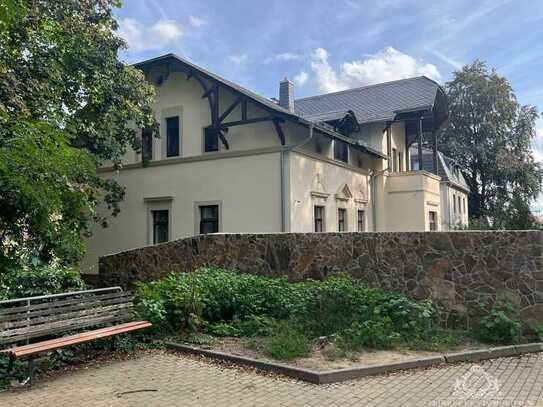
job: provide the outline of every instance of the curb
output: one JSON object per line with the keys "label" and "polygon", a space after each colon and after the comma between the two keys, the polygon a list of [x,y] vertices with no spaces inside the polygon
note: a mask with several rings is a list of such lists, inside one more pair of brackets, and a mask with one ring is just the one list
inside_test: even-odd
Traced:
{"label": "curb", "polygon": [[295,367],[283,364],[265,361],[192,346],[180,343],[167,342],[166,347],[171,350],[198,355],[234,363],[240,365],[252,367],[265,371],[269,371],[281,374],[314,384],[329,384],[397,371],[463,362],[470,362],[505,357],[518,356],[529,353],[543,352],[543,343],[534,343],[499,347],[455,353],[445,354],[441,356],[423,358],[388,364],[365,366],[333,370],[326,370],[320,371]]}
{"label": "curb", "polygon": [[253,367],[266,371],[270,371],[283,374],[287,376],[295,378],[315,384],[320,384],[320,372],[307,369],[299,368],[277,363],[269,362],[246,357],[239,356],[231,354],[199,348],[179,343],[167,342],[165,346],[169,349],[186,353],[200,355],[215,359],[231,362],[241,365]]}

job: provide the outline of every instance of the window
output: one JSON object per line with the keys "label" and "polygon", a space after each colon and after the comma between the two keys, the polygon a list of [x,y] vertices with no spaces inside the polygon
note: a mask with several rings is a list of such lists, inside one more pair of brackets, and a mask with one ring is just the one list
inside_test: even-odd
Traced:
{"label": "window", "polygon": [[346,231],[347,227],[346,222],[346,209],[342,208],[339,208],[338,211],[338,230],[339,232],[343,232]]}
{"label": "window", "polygon": [[432,231],[437,231],[437,212],[433,211],[429,211],[429,230]]}
{"label": "window", "polygon": [[466,212],[466,200],[464,197],[462,200],[463,206],[463,211],[465,215]]}
{"label": "window", "polygon": [[219,232],[219,205],[207,205],[205,206],[200,206],[200,234],[216,233]]}
{"label": "window", "polygon": [[400,152],[398,152],[398,171],[403,171],[403,154]]}
{"label": "window", "polygon": [[166,139],[167,147],[167,157],[179,156],[180,133],[179,132],[179,116],[170,117],[166,118],[167,140]]}
{"label": "window", "polygon": [[366,231],[365,218],[365,211],[363,210],[358,210],[357,227],[358,232],[364,232]]}
{"label": "window", "polygon": [[152,210],[152,224],[153,244],[157,244],[167,242],[169,239],[169,210]]}
{"label": "window", "polygon": [[462,213],[461,204],[461,197],[459,196],[457,197],[458,201],[458,209],[459,213]]}
{"label": "window", "polygon": [[314,232],[323,232],[324,230],[324,207],[322,206],[315,206],[314,209]]}
{"label": "window", "polygon": [[219,150],[219,132],[217,129],[210,127],[206,127],[204,131],[204,152],[214,152]]}
{"label": "window", "polygon": [[143,130],[142,128],[142,161],[147,161],[152,160],[153,156],[153,137],[152,130],[148,128],[144,128]]}
{"label": "window", "polygon": [[334,140],[334,159],[339,160],[347,163],[348,161],[348,147],[347,143],[344,142],[339,140]]}
{"label": "window", "polygon": [[452,198],[453,202],[453,211],[456,215],[456,198],[454,194],[453,194]]}
{"label": "window", "polygon": [[396,172],[398,171],[396,158],[397,156],[397,151],[394,147],[392,150],[392,172]]}

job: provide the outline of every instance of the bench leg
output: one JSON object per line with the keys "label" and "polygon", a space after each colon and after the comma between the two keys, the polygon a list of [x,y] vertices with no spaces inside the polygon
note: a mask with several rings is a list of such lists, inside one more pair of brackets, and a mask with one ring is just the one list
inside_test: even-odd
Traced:
{"label": "bench leg", "polygon": [[9,376],[12,372],[14,367],[15,360],[15,356],[14,355],[10,355],[9,357],[9,361],[7,369],[7,373]]}
{"label": "bench leg", "polygon": [[115,335],[111,337],[111,342],[110,347],[111,351],[115,351],[116,345],[116,337]]}
{"label": "bench leg", "polygon": [[29,385],[31,385],[34,383],[35,367],[34,359],[32,358],[31,357],[28,361],[28,369],[29,381]]}

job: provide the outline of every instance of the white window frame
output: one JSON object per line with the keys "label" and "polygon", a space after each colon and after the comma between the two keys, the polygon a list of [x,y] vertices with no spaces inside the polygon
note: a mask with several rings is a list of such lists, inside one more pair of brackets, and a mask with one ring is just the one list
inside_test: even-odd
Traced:
{"label": "white window frame", "polygon": [[218,205],[218,214],[219,218],[218,225],[218,233],[223,233],[223,204],[222,200],[213,200],[209,201],[194,201],[194,229],[195,235],[200,235],[200,225],[201,215],[200,206],[207,206]]}
{"label": "white window frame", "polygon": [[168,241],[171,241],[173,236],[173,224],[172,219],[173,217],[172,206],[173,197],[149,197],[144,199],[144,203],[146,204],[147,222],[147,239],[148,245],[153,245],[153,211],[164,210],[168,210]]}

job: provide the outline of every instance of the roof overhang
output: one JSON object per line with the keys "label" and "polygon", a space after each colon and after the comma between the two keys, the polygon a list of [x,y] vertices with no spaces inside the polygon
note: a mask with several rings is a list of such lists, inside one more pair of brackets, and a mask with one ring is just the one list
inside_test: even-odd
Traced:
{"label": "roof overhang", "polygon": [[311,126],[323,135],[332,139],[341,141],[360,151],[380,159],[388,159],[388,156],[357,141],[344,136],[325,126],[315,122],[307,120],[295,113],[283,108],[274,102],[202,68],[174,54],[170,53],[165,55],[154,58],[133,64],[134,67],[143,71],[148,71],[154,67],[167,64],[168,68],[168,73],[175,72],[184,72],[188,74],[192,72],[196,72],[202,77],[210,82],[217,83],[234,93],[249,99],[254,103],[271,114],[285,120],[296,123],[308,128]]}

